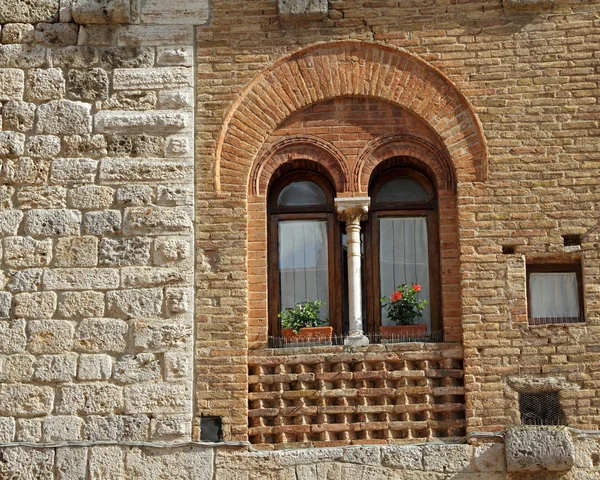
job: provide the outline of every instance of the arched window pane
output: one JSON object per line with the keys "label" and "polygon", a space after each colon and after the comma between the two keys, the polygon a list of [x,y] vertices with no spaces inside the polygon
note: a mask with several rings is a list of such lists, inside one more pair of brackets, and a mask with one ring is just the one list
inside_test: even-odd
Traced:
{"label": "arched window pane", "polygon": [[409,202],[428,201],[428,196],[426,191],[420,183],[413,179],[408,177],[396,177],[386,182],[380,189],[377,195],[376,202]]}
{"label": "arched window pane", "polygon": [[309,181],[297,181],[291,183],[282,189],[277,200],[277,206],[294,206],[317,205],[323,205],[327,203],[327,200],[324,192],[316,183]]}
{"label": "arched window pane", "polygon": [[280,291],[280,311],[306,301],[321,300],[326,304],[320,308],[320,319],[326,319],[329,314],[328,255],[327,222],[323,220],[294,220],[279,222],[279,269]]}
{"label": "arched window pane", "polygon": [[[427,220],[423,217],[390,217],[379,219],[380,257],[380,290],[382,296],[390,296],[400,284],[415,284],[421,285],[421,291],[418,296],[420,300],[430,300],[429,260],[427,226]],[[423,312],[423,318],[419,319],[416,323],[426,323],[431,330],[431,315],[429,304]],[[387,317],[387,310],[382,309],[381,313],[382,325],[394,325]]]}

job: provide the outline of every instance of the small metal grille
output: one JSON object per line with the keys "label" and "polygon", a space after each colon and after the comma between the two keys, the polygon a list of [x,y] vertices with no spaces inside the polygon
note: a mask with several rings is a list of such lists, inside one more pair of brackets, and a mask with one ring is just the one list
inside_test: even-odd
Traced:
{"label": "small metal grille", "polygon": [[521,421],[522,425],[566,425],[565,417],[560,405],[559,396],[559,391],[549,391],[551,392],[519,393],[519,402]]}

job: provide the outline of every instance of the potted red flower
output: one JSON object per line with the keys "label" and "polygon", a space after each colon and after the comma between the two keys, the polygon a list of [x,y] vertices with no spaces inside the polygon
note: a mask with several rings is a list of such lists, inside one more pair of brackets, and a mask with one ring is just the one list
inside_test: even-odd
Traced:
{"label": "potted red flower", "polygon": [[282,332],[282,336],[285,341],[289,343],[303,343],[307,342],[322,343],[331,342],[333,327],[327,326],[327,321],[320,319],[320,309],[325,303],[319,300],[297,303],[294,307],[287,308],[277,315],[281,318]]}
{"label": "potted red flower", "polygon": [[418,294],[421,290],[421,286],[417,284],[408,285],[403,283],[394,291],[390,297],[381,297],[381,305],[386,309],[389,319],[397,325],[393,326],[380,326],[382,340],[388,340],[393,338],[402,339],[424,339],[428,328],[426,324],[417,324],[416,319],[423,317],[423,311],[428,304],[427,300],[418,300]]}

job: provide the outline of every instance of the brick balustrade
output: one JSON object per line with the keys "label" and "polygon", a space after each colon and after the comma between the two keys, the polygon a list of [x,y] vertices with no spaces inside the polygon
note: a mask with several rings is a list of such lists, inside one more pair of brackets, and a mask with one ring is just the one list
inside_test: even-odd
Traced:
{"label": "brick balustrade", "polygon": [[425,441],[434,438],[463,436],[466,430],[463,373],[463,348],[455,343],[437,344],[410,343],[412,344],[373,345],[350,351],[341,346],[254,351],[249,358],[249,439],[257,448],[274,448],[308,446],[327,446],[369,443],[397,443]]}

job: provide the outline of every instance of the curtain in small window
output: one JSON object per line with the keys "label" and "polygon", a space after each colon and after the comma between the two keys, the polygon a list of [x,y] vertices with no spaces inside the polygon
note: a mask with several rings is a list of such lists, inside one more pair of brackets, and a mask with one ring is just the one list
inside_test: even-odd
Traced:
{"label": "curtain in small window", "polygon": [[530,273],[529,279],[530,297],[530,304],[531,318],[571,318],[578,317],[580,310],[579,305],[576,272],[552,272],[544,273],[540,272]]}
{"label": "curtain in small window", "polygon": [[329,309],[327,222],[323,220],[300,220],[296,221],[279,221],[279,267],[280,289],[280,310],[308,301],[321,300],[326,304],[320,308],[321,319],[327,318]]}
{"label": "curtain in small window", "polygon": [[[380,265],[381,296],[390,296],[400,284],[418,284],[422,287],[418,299],[430,301],[427,223],[425,217],[397,217],[379,219]],[[423,312],[423,318],[416,322],[431,325],[431,316],[429,305]],[[394,325],[387,317],[387,311],[382,308],[382,325]]]}

